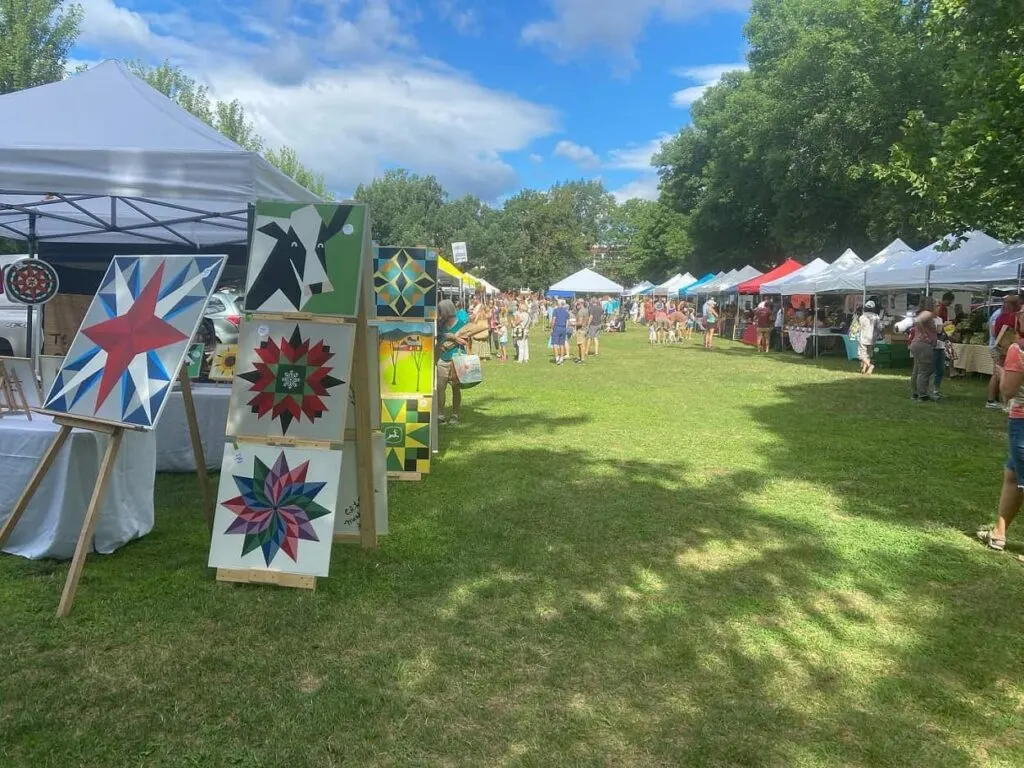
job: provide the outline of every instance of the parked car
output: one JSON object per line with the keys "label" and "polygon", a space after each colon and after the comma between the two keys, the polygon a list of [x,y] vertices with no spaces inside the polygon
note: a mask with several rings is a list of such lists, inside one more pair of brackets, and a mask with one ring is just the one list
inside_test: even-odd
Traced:
{"label": "parked car", "polygon": [[244,294],[230,290],[220,290],[212,294],[204,314],[203,326],[212,323],[213,333],[216,338],[216,343],[225,344],[233,344],[238,342],[238,333],[244,302]]}

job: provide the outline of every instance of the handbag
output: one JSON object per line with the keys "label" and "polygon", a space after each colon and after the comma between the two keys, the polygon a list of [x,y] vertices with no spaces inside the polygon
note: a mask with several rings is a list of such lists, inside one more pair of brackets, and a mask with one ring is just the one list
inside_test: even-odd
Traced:
{"label": "handbag", "polygon": [[474,387],[480,384],[483,380],[481,363],[479,355],[461,354],[454,355],[452,362],[452,370],[455,378],[461,387],[466,389]]}

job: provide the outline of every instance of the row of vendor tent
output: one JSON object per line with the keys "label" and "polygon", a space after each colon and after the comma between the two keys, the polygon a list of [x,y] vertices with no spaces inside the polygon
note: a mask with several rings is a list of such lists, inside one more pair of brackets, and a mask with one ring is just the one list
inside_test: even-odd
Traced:
{"label": "row of vendor tent", "polygon": [[553,285],[548,291],[548,296],[567,298],[576,294],[587,293],[613,295],[621,295],[624,291],[624,287],[588,268],[584,268]]}

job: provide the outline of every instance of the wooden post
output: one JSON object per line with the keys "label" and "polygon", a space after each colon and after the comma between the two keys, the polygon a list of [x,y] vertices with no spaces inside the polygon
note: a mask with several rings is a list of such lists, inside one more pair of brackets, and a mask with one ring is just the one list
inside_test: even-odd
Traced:
{"label": "wooden post", "polygon": [[23,515],[54,461],[57,455],[71,433],[72,427],[67,425],[61,425],[60,430],[48,448],[14,507],[11,514],[0,530],[0,551],[5,546],[11,534]]}
{"label": "wooden post", "polygon": [[57,611],[57,617],[66,617],[70,612],[74,600],[84,563],[92,543],[103,497],[112,473],[124,433],[124,427],[114,427],[109,437],[109,441],[101,464],[98,477],[87,509],[85,518]]}
{"label": "wooden post", "polygon": [[215,502],[209,485],[204,452],[191,386],[186,367],[182,365],[179,372],[179,377],[184,409],[192,446],[203,506],[203,513],[212,534],[215,510]]}
{"label": "wooden post", "polygon": [[366,306],[368,302],[364,291],[357,320],[352,376],[352,380],[355,384],[355,405],[356,421],[355,428],[357,463],[357,486],[360,515],[360,540],[363,548],[368,549],[377,547],[376,512],[373,466],[373,452],[371,407],[380,408],[380,403],[371,403],[368,358],[368,327]]}

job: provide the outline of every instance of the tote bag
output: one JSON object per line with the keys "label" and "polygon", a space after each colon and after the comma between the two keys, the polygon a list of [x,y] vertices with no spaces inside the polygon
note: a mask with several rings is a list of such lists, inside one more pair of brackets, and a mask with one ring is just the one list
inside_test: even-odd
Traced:
{"label": "tote bag", "polygon": [[467,354],[456,354],[452,361],[453,370],[456,379],[462,388],[472,388],[482,383],[482,369],[479,356]]}

